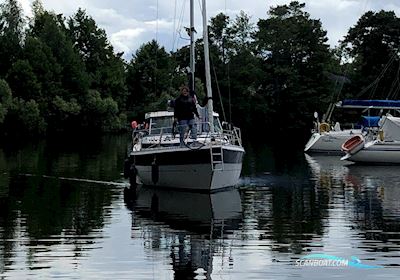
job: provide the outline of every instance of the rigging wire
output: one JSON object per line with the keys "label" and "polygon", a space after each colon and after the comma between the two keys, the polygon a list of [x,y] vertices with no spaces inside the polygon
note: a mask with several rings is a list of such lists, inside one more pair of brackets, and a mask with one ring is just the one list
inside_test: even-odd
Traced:
{"label": "rigging wire", "polygon": [[158,41],[159,25],[159,0],[157,0],[156,5],[156,34],[155,38],[156,37],[155,39],[157,43]]}
{"label": "rigging wire", "polygon": [[[221,108],[223,116],[223,118],[225,121],[227,120],[225,111],[222,99],[222,95],[220,89],[217,75],[215,65],[213,62],[211,54],[210,56],[210,62],[212,65],[213,72],[217,89],[217,90],[219,97]],[[201,4],[200,0],[198,0],[199,5],[201,12],[203,8]],[[207,26],[208,28],[208,23]],[[208,33],[208,30],[207,31]]]}
{"label": "rigging wire", "polygon": [[379,82],[386,72],[391,64],[392,64],[396,55],[395,53],[394,53],[384,67],[381,72],[378,76],[373,82],[363,89],[357,94],[357,98],[359,97],[368,91],[369,89],[374,88],[373,93],[371,94],[371,98],[372,97],[376,90],[376,87]]}
{"label": "rigging wire", "polygon": [[397,96],[399,89],[400,83],[399,85],[400,68],[400,63],[399,61],[398,67],[396,73],[396,78],[393,82],[390,89],[387,99],[393,99]]}
{"label": "rigging wire", "polygon": [[[327,111],[326,115],[327,119],[325,119],[329,122],[335,107],[334,105],[338,102],[340,95],[342,92],[347,74],[349,70],[349,69],[347,66],[343,72],[343,76],[342,79],[339,84],[339,82],[337,78],[333,89],[333,93],[330,104]],[[365,13],[369,0],[364,0],[363,4],[360,9],[360,13]],[[340,63],[342,60],[342,55],[340,55]]]}
{"label": "rigging wire", "polygon": [[[173,41],[171,50],[173,63],[174,62],[175,64],[177,61],[177,53],[176,51],[179,43],[179,39],[183,37],[180,36],[180,31],[183,27],[183,21],[185,8],[186,4],[186,0],[183,1],[182,4],[180,11],[178,21],[177,18],[178,1],[176,0],[175,0],[175,4],[174,23],[174,28],[172,36],[172,41]],[[170,75],[169,84],[170,88],[172,88],[172,85],[174,77],[174,72]]]}
{"label": "rigging wire", "polygon": [[[181,31],[183,28],[183,22],[185,11],[184,13],[186,6],[186,0],[184,0],[182,6],[181,13],[180,11],[179,24],[177,30],[174,32],[177,32],[177,36],[179,39],[186,40],[186,41],[191,39],[185,38],[181,35]],[[176,47],[177,49],[177,44]]]}
{"label": "rigging wire", "polygon": [[225,111],[222,99],[222,97],[217,76],[216,69],[215,71],[215,66],[213,62],[211,56],[210,58],[212,65],[214,75],[216,84],[219,97],[222,111],[223,115],[223,119],[226,121],[227,120],[226,117]]}
{"label": "rigging wire", "polygon": [[172,43],[171,52],[175,51],[174,50],[176,37],[175,36],[176,28],[176,24],[177,8],[177,0],[175,0],[174,3],[174,15],[173,26],[172,39]]}
{"label": "rigging wire", "polygon": [[157,96],[157,80],[158,56],[158,30],[159,12],[159,0],[157,0],[156,5],[156,28],[155,43],[156,41],[155,50],[155,66],[153,74],[154,76],[154,92]]}
{"label": "rigging wire", "polygon": [[[230,60],[226,65],[227,70],[228,86],[228,97],[229,115],[229,123],[232,123],[232,112],[231,95],[231,90],[230,73]],[[227,15],[227,0],[225,0],[225,15]],[[224,35],[222,39],[223,41],[223,47],[225,44],[225,37]],[[223,52],[226,52],[225,51],[224,46],[223,48]],[[225,54],[223,53],[224,58],[225,56]],[[224,62],[225,64],[225,61]]]}

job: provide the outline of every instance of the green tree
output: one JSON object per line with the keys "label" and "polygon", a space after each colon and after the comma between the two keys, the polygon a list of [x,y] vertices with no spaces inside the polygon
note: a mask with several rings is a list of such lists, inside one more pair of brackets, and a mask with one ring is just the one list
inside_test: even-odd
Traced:
{"label": "green tree", "polygon": [[13,89],[14,97],[19,97],[25,100],[31,100],[29,99],[37,100],[41,97],[41,87],[37,80],[36,76],[30,64],[27,60],[17,60],[12,66],[7,76],[7,80],[9,85]]}
{"label": "green tree", "polygon": [[76,124],[80,121],[81,106],[74,97],[68,101],[64,100],[61,96],[56,96],[50,105],[52,116],[48,120],[56,122],[52,124],[52,127],[57,130],[62,130],[76,128]]}
{"label": "green tree", "polygon": [[18,134],[26,132],[34,134],[40,133],[44,132],[46,128],[46,124],[44,119],[40,111],[39,104],[34,100],[26,101],[20,98],[13,98],[13,100],[8,113],[7,120],[7,125],[8,131]]}
{"label": "green tree", "polygon": [[[86,93],[89,87],[89,81],[88,76],[85,70],[85,66],[78,53],[74,48],[72,42],[67,35],[66,29],[62,15],[56,15],[45,10],[43,13],[36,14],[30,29],[27,35],[39,40],[49,48],[43,52],[47,53],[49,49],[60,69],[60,79],[64,97],[79,99],[82,95]],[[54,92],[50,92],[48,98],[52,99],[55,95],[59,95],[59,90],[55,90]],[[32,65],[35,64],[30,61]]]}
{"label": "green tree", "polygon": [[[173,61],[168,53],[154,40],[141,46],[137,51],[128,65],[127,82],[128,83],[129,95],[128,103],[131,110],[135,112],[135,117],[142,117],[144,113],[150,109],[154,109],[154,102],[158,102],[162,94],[165,93],[172,92],[171,87],[173,84],[175,70]],[[165,109],[165,106],[161,106],[163,107],[158,109]]]}
{"label": "green tree", "polygon": [[250,50],[253,46],[253,40],[255,29],[254,24],[250,22],[250,18],[247,14],[240,10],[240,14],[236,16],[235,20],[230,28],[229,33],[234,34],[234,36],[231,35],[232,39],[232,48],[237,52],[241,52],[246,50]]}
{"label": "green tree", "polygon": [[227,51],[230,44],[231,36],[229,28],[230,24],[231,24],[229,16],[222,13],[219,13],[218,15],[210,19],[209,34],[209,38],[211,45],[215,46],[218,52],[223,63],[225,63],[228,56]]}
{"label": "green tree", "polygon": [[12,99],[12,95],[11,90],[9,86],[5,80],[1,79],[0,80],[0,125],[2,124],[7,114],[9,108],[11,104]]}
{"label": "green tree", "polygon": [[[50,47],[40,39],[32,36],[28,36],[25,41],[25,44],[23,54],[24,59],[28,61],[37,79],[41,86],[40,100],[37,100],[41,103],[45,102],[46,104],[52,100],[54,96],[61,95],[68,95],[65,91],[62,85],[62,65],[56,60]],[[39,97],[39,94],[35,95]]]}
{"label": "green tree", "polygon": [[24,19],[22,14],[22,10],[17,0],[7,0],[0,4],[0,65],[1,63],[0,72],[0,77],[4,77],[13,63],[19,58],[21,50],[22,39],[23,35]]}
{"label": "green tree", "polygon": [[327,42],[326,31],[322,29],[322,25],[319,20],[311,19],[308,13],[304,11],[305,5],[295,1],[288,4],[270,8],[268,20],[260,19],[258,23],[258,31],[256,35],[256,47],[258,56],[262,59],[265,74],[262,82],[263,98],[268,101],[269,108],[274,111],[272,120],[279,121],[278,127],[283,129],[290,128],[305,128],[311,121],[312,111],[324,109],[332,94],[332,85],[324,74],[332,58]]}
{"label": "green tree", "polygon": [[70,122],[75,122],[75,125],[80,126],[78,115],[80,111],[80,107],[79,103],[83,103],[87,92],[89,88],[89,79],[85,69],[85,65],[78,52],[74,47],[72,42],[67,34],[67,30],[62,15],[57,15],[44,10],[40,6],[34,14],[30,28],[27,33],[27,37],[24,52],[24,56],[29,62],[41,86],[42,91],[40,98],[35,99],[45,120],[50,130],[58,130],[60,127],[67,128],[74,125]]}
{"label": "green tree", "polygon": [[351,76],[352,82],[350,86],[349,91],[361,98],[381,98],[383,99],[396,97],[400,87],[398,75],[400,47],[400,20],[393,11],[385,11],[375,12],[369,11],[360,18],[355,26],[350,29],[341,46],[347,59],[350,63],[351,68],[355,69]]}
{"label": "green tree", "polygon": [[[250,22],[250,17],[242,12],[232,21],[227,16],[222,13],[211,19],[209,28],[210,38],[210,52],[212,85],[214,98],[215,110],[221,113],[225,113],[227,119],[235,124],[245,128],[251,129],[251,124],[254,123],[253,117],[254,113],[254,103],[259,81],[262,76],[260,60],[254,55],[253,45],[254,41],[253,37],[254,27]],[[198,42],[199,53],[196,57],[200,58],[197,64],[198,72],[204,82],[204,65],[202,41]]]}
{"label": "green tree", "polygon": [[126,120],[120,117],[123,116],[119,112],[118,103],[110,97],[102,98],[100,92],[93,90],[89,90],[88,94],[86,95],[85,102],[83,105],[84,115],[84,121],[86,126],[95,130],[102,131],[111,131],[121,129],[126,124],[121,122]]}
{"label": "green tree", "polygon": [[43,8],[43,4],[41,0],[34,0],[31,5],[34,16],[38,16],[44,13],[45,11],[44,6]]}
{"label": "green tree", "polygon": [[79,9],[75,15],[68,20],[68,33],[86,66],[86,69],[90,76],[90,88],[94,89],[100,92],[102,96],[109,97],[113,97],[118,103],[121,108],[125,107],[127,91],[125,79],[125,69],[123,60],[121,57],[123,53],[115,54],[112,46],[109,42],[107,38],[106,32],[98,27],[94,19],[87,15],[84,10]]}

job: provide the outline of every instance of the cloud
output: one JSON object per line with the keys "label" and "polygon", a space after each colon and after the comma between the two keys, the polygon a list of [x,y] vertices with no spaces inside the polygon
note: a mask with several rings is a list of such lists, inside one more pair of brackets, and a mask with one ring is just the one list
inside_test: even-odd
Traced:
{"label": "cloud", "polygon": [[144,22],[144,25],[148,26],[150,28],[155,28],[169,30],[173,27],[173,23],[168,21],[164,19],[159,19],[161,20],[157,20]]}
{"label": "cloud", "polygon": [[125,53],[125,55],[130,54],[133,49],[137,49],[142,43],[143,42],[138,42],[140,37],[145,31],[145,29],[141,28],[134,28],[132,29],[127,29],[121,30],[111,35],[110,41],[113,45],[117,51],[121,52],[121,51]]}
{"label": "cloud", "polygon": [[[168,49],[173,45],[180,45],[188,44],[186,40],[180,38],[176,33],[176,29],[189,26],[189,6],[187,0],[145,0],[112,0],[42,0],[45,8],[69,16],[73,15],[79,7],[85,9],[96,21],[99,26],[106,30],[110,41],[114,46],[116,50],[126,52],[125,57],[129,56],[142,44],[157,37],[161,44]],[[328,31],[329,43],[333,46],[344,37],[350,27],[354,26],[361,15],[369,10],[378,11],[382,9],[393,10],[400,16],[400,4],[398,0],[384,0],[380,1],[362,0],[303,0],[306,4],[306,11],[310,13],[311,18],[321,20],[324,29]],[[242,10],[248,14],[253,22],[257,22],[259,18],[266,18],[270,6],[288,4],[291,0],[256,0],[246,1],[244,5],[242,0],[231,0],[229,1],[207,1],[207,10],[208,18],[212,17],[221,12],[228,14],[233,19]],[[200,1],[195,1],[196,29],[199,37],[202,33],[200,7]],[[31,15],[30,6],[33,0],[19,0],[26,14]],[[186,37],[185,31],[181,35]]]}
{"label": "cloud", "polygon": [[26,15],[30,16],[32,15],[31,8],[31,2],[33,1],[27,0],[20,0],[19,2],[22,8]]}

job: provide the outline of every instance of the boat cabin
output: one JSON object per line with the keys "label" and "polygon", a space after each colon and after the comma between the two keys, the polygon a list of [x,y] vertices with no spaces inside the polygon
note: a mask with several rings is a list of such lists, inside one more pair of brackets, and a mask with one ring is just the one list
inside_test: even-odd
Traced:
{"label": "boat cabin", "polygon": [[[168,111],[158,111],[146,113],[145,118],[145,122],[149,124],[149,135],[155,135],[172,133],[173,124],[174,120],[174,112]],[[209,133],[209,125],[207,119],[202,117],[201,119],[197,121],[197,130],[198,134],[205,133]],[[214,120],[214,133],[222,132],[222,127],[221,123],[219,119],[219,114],[214,112],[213,114]],[[200,116],[208,115],[202,111],[206,111],[204,109],[200,109],[199,112]]]}

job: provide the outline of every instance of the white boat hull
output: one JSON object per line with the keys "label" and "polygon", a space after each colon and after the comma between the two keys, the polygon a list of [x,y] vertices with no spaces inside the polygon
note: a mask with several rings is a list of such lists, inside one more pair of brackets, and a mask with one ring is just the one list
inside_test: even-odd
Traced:
{"label": "white boat hull", "polygon": [[233,186],[237,184],[240,176],[242,164],[224,164],[224,170],[215,170],[213,171],[210,164],[199,164],[186,166],[174,165],[158,166],[159,178],[158,182],[153,182],[152,175],[152,166],[143,166],[137,165],[136,168],[141,182],[145,185],[178,188],[183,189],[208,191]]}
{"label": "white boat hull", "polygon": [[167,150],[153,151],[133,152],[131,156],[134,163],[138,178],[145,185],[166,188],[164,187],[200,191],[213,191],[224,188],[233,186],[238,183],[242,167],[242,161],[244,152],[243,148],[227,145],[222,147],[223,153],[223,162],[219,163],[211,163],[211,151],[209,147],[204,147],[198,150],[191,150],[187,148],[175,148]]}
{"label": "white boat hull", "polygon": [[342,131],[333,131],[321,133],[313,133],[311,137],[307,143],[304,150],[306,152],[330,152],[341,153],[341,147],[344,142],[350,138],[355,135],[360,135],[362,130],[344,130]]}
{"label": "white boat hull", "polygon": [[372,142],[366,144],[364,148],[352,155],[348,154],[341,159],[359,163],[378,164],[400,164],[400,142],[396,142],[388,143],[376,141]]}

